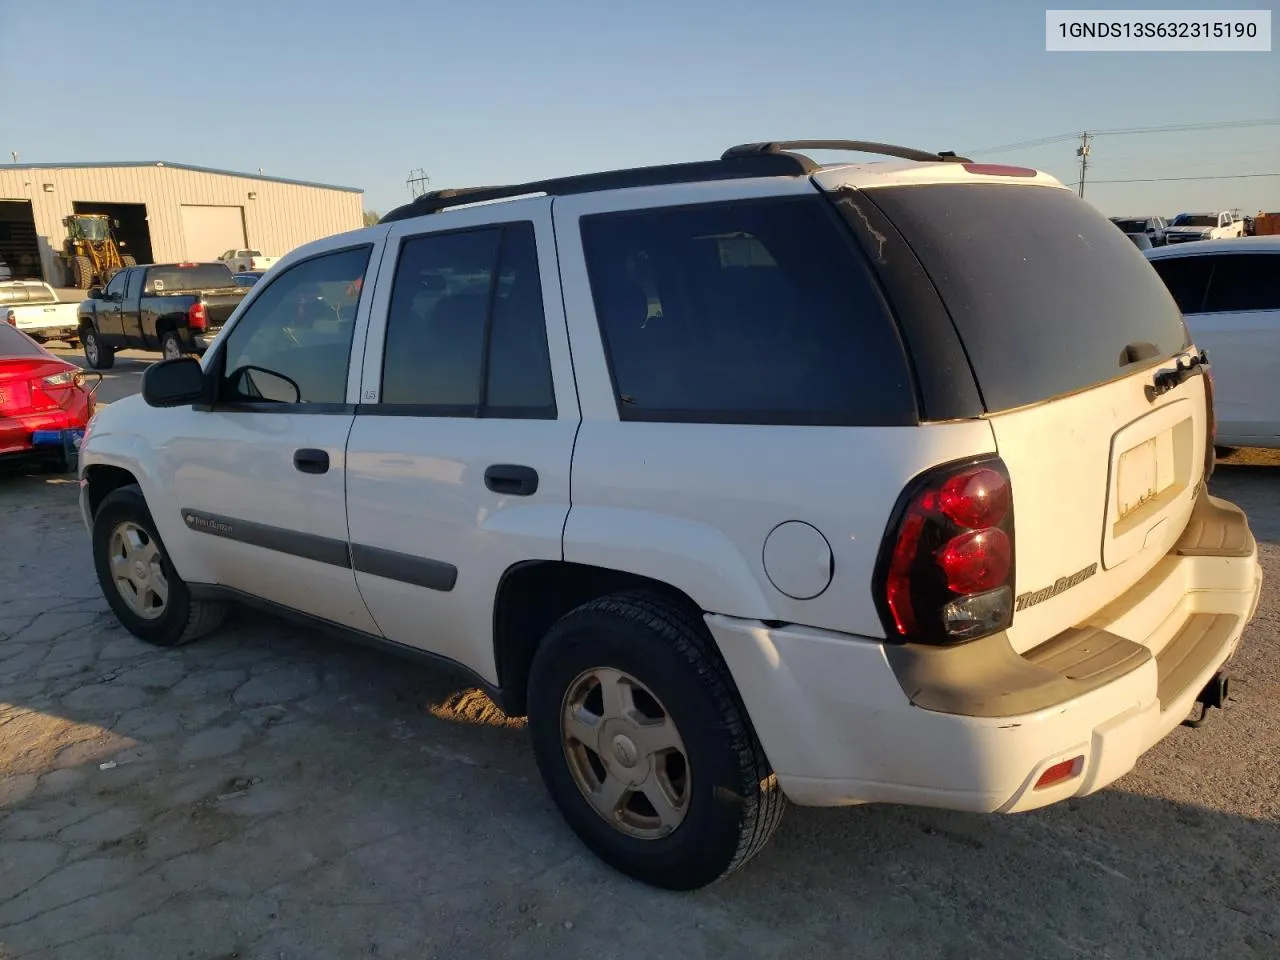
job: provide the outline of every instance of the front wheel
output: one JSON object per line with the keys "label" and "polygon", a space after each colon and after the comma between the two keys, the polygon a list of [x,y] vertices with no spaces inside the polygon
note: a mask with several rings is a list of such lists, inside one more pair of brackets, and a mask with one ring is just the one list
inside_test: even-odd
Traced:
{"label": "front wheel", "polygon": [[173,646],[190,641],[216,628],[223,618],[225,607],[222,603],[192,600],[187,586],[172,567],[140,488],[129,484],[108,494],[94,515],[92,531],[93,558],[100,586],[109,605],[123,626],[140,639],[158,646]]}
{"label": "front wheel", "polygon": [[626,592],[594,600],[569,613],[552,628],[536,653],[529,678],[529,725],[539,769],[557,807],[577,836],[602,860],[631,877],[668,890],[690,890],[705,886],[742,866],[769,841],[787,805],[713,640],[695,613],[650,593]]}
{"label": "front wheel", "polygon": [[102,343],[99,333],[94,328],[90,327],[82,331],[81,338],[86,360],[91,369],[98,370],[110,369],[114,365],[115,353],[113,348]]}

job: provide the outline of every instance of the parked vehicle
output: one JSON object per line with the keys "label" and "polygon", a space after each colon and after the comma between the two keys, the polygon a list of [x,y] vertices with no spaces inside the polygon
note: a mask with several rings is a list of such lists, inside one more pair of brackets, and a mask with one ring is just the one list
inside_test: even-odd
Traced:
{"label": "parked vehicle", "polygon": [[1162,217],[1156,216],[1137,216],[1133,217],[1111,217],[1111,221],[1120,229],[1127,234],[1141,234],[1147,236],[1151,246],[1161,246],[1166,243],[1165,232],[1168,225]]}
{"label": "parked vehicle", "polygon": [[104,215],[92,214],[79,214],[65,217],[62,222],[69,232],[61,254],[67,285],[80,289],[87,289],[96,284],[106,284],[122,269],[136,264],[135,258],[123,252],[124,242],[115,240],[113,229],[119,223]]}
{"label": "parked vehicle", "polygon": [[1214,372],[1217,443],[1225,447],[1280,447],[1280,309],[1280,235],[1239,239],[1206,241],[1185,247],[1149,252],[1150,262],[1169,288],[1182,312],[1195,342],[1210,355]]}
{"label": "parked vehicle", "polygon": [[1174,243],[1235,237],[1242,237],[1244,233],[1243,219],[1231,210],[1214,213],[1180,213],[1165,231],[1166,243]]}
{"label": "parked vehicle", "polygon": [[[715,160],[423,195],[372,226],[292,250],[257,286],[205,357],[152,364],[139,395],[104,408],[84,444],[81,503],[103,592],[121,624],[154,645],[182,643],[215,628],[227,601],[246,599],[400,652],[448,661],[471,673],[509,715],[526,715],[539,770],[561,814],[590,849],[625,874],[668,888],[698,888],[741,866],[769,840],[786,806],[893,802],[988,812],[1024,811],[1100,790],[1201,705],[1222,703],[1226,667],[1257,604],[1261,572],[1245,514],[1205,488],[1214,461],[1208,368],[1163,283],[1119,230],[1047,173],[881,144],[818,141],[744,145]],[[884,152],[896,161],[820,166],[797,150]]]}
{"label": "parked vehicle", "polygon": [[52,287],[40,281],[10,281],[0,283],[0,315],[9,326],[17,328],[39,342],[57,339],[75,344],[78,340],[78,302],[60,301]]}
{"label": "parked vehicle", "polygon": [[40,459],[66,469],[68,444],[75,444],[94,412],[93,391],[85,387],[85,376],[78,367],[56,356],[20,330],[0,323],[0,461]]}
{"label": "parked vehicle", "polygon": [[256,284],[259,279],[263,276],[264,271],[250,272],[236,273],[233,278],[236,286],[250,287]]}
{"label": "parked vehicle", "polygon": [[248,291],[236,285],[225,263],[182,263],[131,267],[115,275],[105,289],[94,287],[78,309],[78,325],[87,360],[92,369],[108,369],[114,364],[115,351],[128,348],[159,351],[167,358],[203,353]]}
{"label": "parked vehicle", "polygon": [[225,262],[233,273],[263,272],[276,262],[280,258],[263,256],[260,251],[249,249],[242,249],[238,250],[227,250],[217,258]]}

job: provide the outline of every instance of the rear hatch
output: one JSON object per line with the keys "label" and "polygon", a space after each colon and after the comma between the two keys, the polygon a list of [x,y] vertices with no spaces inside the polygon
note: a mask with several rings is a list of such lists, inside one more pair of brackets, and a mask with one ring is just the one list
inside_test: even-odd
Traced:
{"label": "rear hatch", "polygon": [[1208,420],[1205,379],[1199,367],[1166,392],[1156,390],[1157,375],[1192,355],[1187,329],[1168,291],[1140,251],[1099,212],[1061,187],[1021,182],[966,181],[951,174],[946,182],[874,187],[864,191],[905,237],[945,304],[971,366],[1000,454],[1010,473],[1014,508],[1015,613],[1009,635],[1015,650],[1024,651],[1085,620],[1126,591],[1168,553],[1186,526],[1205,468]]}

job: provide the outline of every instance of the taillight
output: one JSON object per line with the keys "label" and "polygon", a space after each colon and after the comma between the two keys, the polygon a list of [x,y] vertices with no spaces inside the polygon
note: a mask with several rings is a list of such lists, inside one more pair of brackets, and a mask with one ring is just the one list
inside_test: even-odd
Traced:
{"label": "taillight", "polygon": [[6,322],[10,325],[16,327],[16,313],[12,310],[6,311]]}
{"label": "taillight", "polygon": [[78,371],[68,370],[41,379],[41,383],[48,386],[77,386],[83,382],[83,376]]}
{"label": "taillight", "polygon": [[1206,443],[1204,473],[1205,483],[1212,475],[1216,465],[1216,415],[1214,405],[1214,383],[1211,368],[1206,362],[1201,367],[1203,373],[1206,404]]}
{"label": "taillight", "polygon": [[882,547],[876,578],[876,597],[888,636],[896,640],[936,643],[956,643],[976,639],[1007,628],[1012,622],[1014,587],[1014,516],[1011,486],[1006,466],[997,458],[953,465],[926,473],[911,484],[903,494]]}
{"label": "taillight", "polygon": [[196,331],[204,331],[207,326],[207,314],[205,306],[202,302],[196,302],[189,307],[187,315],[187,321],[189,329]]}

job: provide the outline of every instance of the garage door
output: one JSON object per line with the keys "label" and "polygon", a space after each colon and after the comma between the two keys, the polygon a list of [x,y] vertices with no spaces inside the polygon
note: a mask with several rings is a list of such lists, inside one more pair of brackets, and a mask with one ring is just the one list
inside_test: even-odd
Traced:
{"label": "garage door", "polygon": [[238,206],[181,205],[181,219],[187,259],[195,261],[212,261],[229,249],[246,247],[243,208]]}

